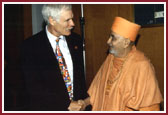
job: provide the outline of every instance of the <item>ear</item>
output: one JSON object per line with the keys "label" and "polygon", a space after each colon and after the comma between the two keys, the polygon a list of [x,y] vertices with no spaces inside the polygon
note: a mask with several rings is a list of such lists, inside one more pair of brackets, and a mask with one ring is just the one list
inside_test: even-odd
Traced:
{"label": "ear", "polygon": [[129,46],[130,42],[131,42],[129,38],[126,38],[124,42],[124,48],[127,48]]}
{"label": "ear", "polygon": [[50,25],[54,26],[56,21],[55,21],[50,15],[49,20]]}

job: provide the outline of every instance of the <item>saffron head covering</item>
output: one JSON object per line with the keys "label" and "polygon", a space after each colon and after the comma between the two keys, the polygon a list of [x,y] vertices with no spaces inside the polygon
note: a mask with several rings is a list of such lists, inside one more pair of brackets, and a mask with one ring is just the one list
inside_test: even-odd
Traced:
{"label": "saffron head covering", "polygon": [[135,41],[136,39],[136,37],[141,26],[137,24],[131,22],[121,17],[115,17],[114,22],[113,22],[111,30],[116,33],[126,38],[128,38],[132,41]]}

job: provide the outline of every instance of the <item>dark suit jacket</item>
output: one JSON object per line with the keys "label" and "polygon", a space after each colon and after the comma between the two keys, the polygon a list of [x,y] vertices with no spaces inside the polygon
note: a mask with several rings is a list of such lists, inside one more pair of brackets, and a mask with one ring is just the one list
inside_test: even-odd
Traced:
{"label": "dark suit jacket", "polygon": [[[29,110],[48,111],[52,110],[53,111],[66,111],[70,103],[70,102],[67,90],[62,76],[60,71],[59,66],[52,48],[50,44],[45,31],[41,31],[41,32],[29,38],[23,42],[21,50],[21,59],[24,76],[26,88],[27,88],[28,97],[27,99]],[[74,81],[74,100],[83,99],[87,97],[85,82],[83,60],[83,52],[82,40],[78,34],[72,33],[71,35],[66,37],[67,43],[69,48],[73,63]]]}

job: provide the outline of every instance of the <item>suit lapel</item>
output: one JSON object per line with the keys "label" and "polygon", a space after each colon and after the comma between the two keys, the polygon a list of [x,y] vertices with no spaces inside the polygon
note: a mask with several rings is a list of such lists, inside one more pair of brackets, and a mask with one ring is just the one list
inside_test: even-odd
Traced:
{"label": "suit lapel", "polygon": [[47,53],[50,58],[50,59],[55,60],[56,60],[55,55],[52,48],[48,38],[47,37],[46,32],[43,39],[44,47],[46,49],[42,50],[46,52],[44,53]]}
{"label": "suit lapel", "polygon": [[54,53],[51,45],[48,38],[47,37],[45,30],[41,40],[41,45],[40,43],[41,47],[40,45],[41,49],[40,49],[42,53],[41,57],[42,55],[43,60],[46,60],[42,63],[47,64],[55,65],[55,70],[58,74],[58,71],[61,75],[61,72],[59,68],[59,65]]}

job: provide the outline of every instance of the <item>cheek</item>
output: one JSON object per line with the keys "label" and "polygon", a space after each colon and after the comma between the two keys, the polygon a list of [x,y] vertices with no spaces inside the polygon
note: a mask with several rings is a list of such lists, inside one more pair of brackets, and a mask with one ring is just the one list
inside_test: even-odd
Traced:
{"label": "cheek", "polygon": [[115,41],[114,41],[110,43],[114,46],[117,46],[118,43]]}
{"label": "cheek", "polygon": [[112,46],[114,47],[112,48],[119,49],[120,49],[121,45],[121,44],[117,42],[113,42]]}
{"label": "cheek", "polygon": [[112,42],[108,42],[107,44],[111,47],[112,46],[113,46]]}
{"label": "cheek", "polygon": [[62,25],[63,28],[67,28],[69,26],[68,22],[64,22]]}
{"label": "cheek", "polygon": [[58,25],[58,29],[63,29],[67,27],[67,23],[63,22],[65,23],[61,23]]}

